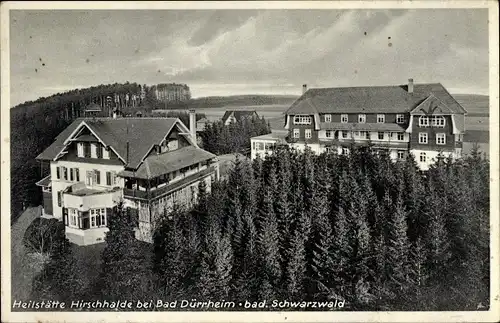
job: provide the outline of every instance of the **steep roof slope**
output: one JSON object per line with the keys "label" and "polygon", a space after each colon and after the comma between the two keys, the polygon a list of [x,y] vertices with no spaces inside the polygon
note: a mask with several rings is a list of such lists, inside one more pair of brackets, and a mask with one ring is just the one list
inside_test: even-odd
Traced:
{"label": "steep roof slope", "polygon": [[223,120],[224,124],[231,114],[234,114],[235,119],[238,121],[239,121],[244,117],[251,117],[254,115],[258,116],[257,112],[254,110],[226,110],[224,115],[222,118],[222,122]]}
{"label": "steep roof slope", "polygon": [[286,113],[289,114],[314,114],[316,111],[320,113],[406,113],[412,110],[431,95],[433,95],[441,101],[454,113],[466,113],[465,109],[456,101],[440,83],[432,83],[428,84],[415,84],[413,93],[408,93],[407,85],[385,86],[361,87],[320,88],[310,89],[292,104]]}
{"label": "steep roof slope", "polygon": [[176,118],[121,118],[117,119],[105,118],[80,118],[76,120],[57,137],[55,142],[39,155],[36,159],[49,160],[53,160],[65,146],[64,142],[83,122],[107,145],[111,146],[122,159],[126,160],[127,156],[127,141],[129,144],[128,168],[137,168],[140,164],[142,160],[154,145],[160,143],[178,121]]}

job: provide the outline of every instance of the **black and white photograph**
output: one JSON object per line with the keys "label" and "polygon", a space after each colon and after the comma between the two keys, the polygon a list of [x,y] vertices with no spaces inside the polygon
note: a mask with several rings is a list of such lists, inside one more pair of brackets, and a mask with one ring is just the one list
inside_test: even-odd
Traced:
{"label": "black and white photograph", "polygon": [[472,321],[495,322],[499,320],[498,98],[498,3],[493,1],[281,2],[141,2],[91,3],[50,2],[25,4],[8,1],[2,4],[1,206],[2,210],[2,322],[221,321]]}

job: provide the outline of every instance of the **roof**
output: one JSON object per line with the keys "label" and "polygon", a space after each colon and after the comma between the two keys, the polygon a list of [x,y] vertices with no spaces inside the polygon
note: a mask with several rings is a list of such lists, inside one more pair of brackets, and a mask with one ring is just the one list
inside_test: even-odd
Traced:
{"label": "roof", "polygon": [[404,132],[405,128],[397,124],[391,123],[331,123],[322,122],[320,125],[321,129],[332,130],[341,130],[364,131],[385,131],[400,132]]}
{"label": "roof", "polygon": [[35,183],[35,185],[45,187],[51,186],[51,175],[48,175],[41,180]]}
{"label": "roof", "polygon": [[258,116],[256,110],[227,110],[222,118],[222,122],[223,120],[224,124],[231,114],[233,114],[236,120],[240,122],[243,117],[251,117],[254,115]]}
{"label": "roof", "polygon": [[88,105],[83,109],[87,112],[94,111],[100,111],[98,112],[102,111],[102,110],[101,106],[95,103],[92,103]]}
{"label": "roof", "polygon": [[35,158],[45,160],[54,160],[61,150],[65,147],[64,142],[71,134],[75,130],[84,122],[104,143],[112,148],[123,160],[127,160],[127,141],[129,145],[128,167],[136,169],[146,155],[155,144],[160,144],[163,139],[171,130],[176,123],[180,121],[176,118],[120,118],[116,119],[110,118],[80,118],[76,120],[57,137],[55,142],[39,155]]}
{"label": "roof", "polygon": [[454,113],[466,113],[465,109],[456,101],[440,83],[432,83],[428,84],[415,84],[413,93],[408,93],[406,85],[362,87],[317,88],[310,89],[292,104],[286,113],[289,114],[313,114],[317,111],[319,113],[403,113],[411,111],[431,95],[438,99]]}
{"label": "roof", "polygon": [[251,140],[278,140],[285,139],[288,134],[288,132],[286,131],[281,131],[279,132],[273,132],[271,133],[253,137],[252,136]]}
{"label": "roof", "polygon": [[181,169],[185,167],[205,161],[217,156],[195,146],[187,146],[173,151],[155,155],[148,156],[141,165],[135,172],[129,171],[123,171],[118,174],[123,177],[130,177],[146,179],[150,179]]}

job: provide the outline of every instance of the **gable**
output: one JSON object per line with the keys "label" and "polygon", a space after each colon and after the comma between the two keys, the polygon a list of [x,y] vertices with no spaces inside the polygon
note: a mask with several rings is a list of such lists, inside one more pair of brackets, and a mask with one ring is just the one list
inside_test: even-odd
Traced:
{"label": "gable", "polygon": [[411,115],[418,115],[439,114],[453,114],[453,111],[442,101],[432,94],[431,94],[421,103],[411,111]]}

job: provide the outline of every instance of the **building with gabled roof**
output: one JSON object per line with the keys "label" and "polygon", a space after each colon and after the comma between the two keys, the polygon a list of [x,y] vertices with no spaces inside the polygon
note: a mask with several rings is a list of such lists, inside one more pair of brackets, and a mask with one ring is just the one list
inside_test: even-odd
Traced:
{"label": "building with gabled roof", "polygon": [[195,128],[189,129],[178,118],[120,118],[81,118],[76,120],[56,137],[55,141],[35,158],[45,164],[50,164],[50,174],[35,184],[42,187],[43,199],[43,216],[57,218],[65,223],[67,239],[79,245],[87,245],[104,241],[108,219],[114,207],[122,200],[129,215],[137,219],[136,237],[140,240],[151,242],[155,220],[164,212],[172,208],[174,204],[189,206],[197,199],[199,182],[204,181],[209,191],[212,182],[218,178],[218,164],[216,156],[198,147],[196,141]]}
{"label": "building with gabled roof", "polygon": [[303,85],[303,95],[294,102],[286,112],[285,128],[291,145],[301,150],[307,145],[315,152],[320,153],[326,150],[331,150],[341,153],[348,153],[352,143],[366,145],[370,144],[378,152],[388,153],[395,160],[404,158],[408,153],[412,153],[421,169],[427,169],[439,155],[455,157],[461,155],[463,136],[465,132],[465,116],[467,112],[449,93],[441,83],[415,84],[411,78],[406,85],[384,86],[324,88],[307,89],[307,85]]}
{"label": "building with gabled roof", "polygon": [[228,125],[228,124],[241,121],[246,118],[250,119],[253,118],[258,118],[259,116],[255,110],[226,110],[222,118],[222,121],[224,125]]}

